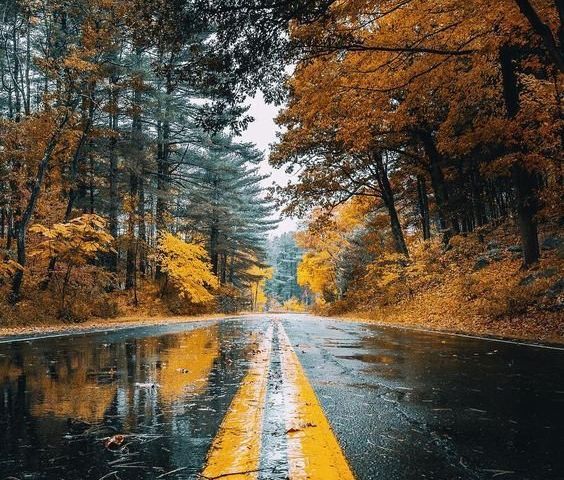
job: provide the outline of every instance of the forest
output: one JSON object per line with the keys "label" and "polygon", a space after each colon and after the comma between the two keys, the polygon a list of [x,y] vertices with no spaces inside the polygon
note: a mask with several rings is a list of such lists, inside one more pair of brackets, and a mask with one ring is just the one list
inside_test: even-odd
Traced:
{"label": "forest", "polygon": [[[562,80],[564,69],[564,4],[559,0],[436,0],[129,0],[5,0],[0,8],[0,257],[1,321],[7,325],[44,318],[73,322],[134,312],[178,314],[284,308],[290,310],[312,309],[323,314],[358,315],[374,320],[475,330],[490,328],[562,332],[563,264]],[[290,176],[288,183],[267,189],[268,179],[259,170],[265,154],[238,137],[253,120],[245,105],[259,91],[280,108],[278,140],[270,148],[268,163]],[[298,231],[271,239],[279,211],[302,220]]]}

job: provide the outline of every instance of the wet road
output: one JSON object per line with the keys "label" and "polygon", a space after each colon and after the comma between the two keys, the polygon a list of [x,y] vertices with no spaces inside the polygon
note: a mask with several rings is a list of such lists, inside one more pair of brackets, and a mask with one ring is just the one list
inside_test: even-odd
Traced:
{"label": "wet road", "polygon": [[0,479],[211,479],[425,479],[564,479],[564,350],[317,319],[306,315],[264,315],[252,317],[49,338],[0,341]]}

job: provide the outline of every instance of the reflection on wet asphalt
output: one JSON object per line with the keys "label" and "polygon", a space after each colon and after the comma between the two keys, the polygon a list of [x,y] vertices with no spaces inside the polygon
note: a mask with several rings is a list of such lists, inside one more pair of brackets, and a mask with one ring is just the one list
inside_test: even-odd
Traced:
{"label": "reflection on wet asphalt", "polygon": [[[255,317],[77,335],[0,343],[0,479],[136,479],[140,478],[199,479],[214,437],[256,354],[253,341],[274,323],[286,332],[357,479],[564,479],[564,351],[452,336],[331,321],[303,315],[261,315]],[[284,401],[281,345],[278,333],[273,338],[264,409],[259,471],[245,478],[288,479],[288,433],[285,419],[290,413]]]}
{"label": "reflection on wet asphalt", "polygon": [[[66,479],[99,478],[114,471],[123,479],[152,478],[183,466],[177,478],[193,478],[201,469],[209,445],[246,369],[248,340],[253,329],[263,327],[250,323],[223,322],[205,325],[184,325],[184,332],[160,335],[160,328],[49,339],[0,345],[0,373],[2,401],[0,407],[0,477]],[[106,449],[102,439],[116,434],[126,435],[125,447],[112,450]]]}

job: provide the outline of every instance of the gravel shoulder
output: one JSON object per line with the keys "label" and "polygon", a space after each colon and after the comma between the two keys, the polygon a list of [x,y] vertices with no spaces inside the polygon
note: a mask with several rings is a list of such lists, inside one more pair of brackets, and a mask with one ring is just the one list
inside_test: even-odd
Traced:
{"label": "gravel shoulder", "polygon": [[456,322],[449,320],[429,322],[423,319],[416,323],[391,320],[387,321],[375,320],[370,313],[362,312],[333,317],[343,321],[355,322],[387,327],[434,332],[446,334],[488,338],[532,344],[564,346],[564,317],[561,313],[553,315],[548,318],[535,318],[525,317],[486,322],[482,321],[460,321]]}
{"label": "gravel shoulder", "polygon": [[84,333],[92,331],[105,330],[114,330],[142,326],[153,326],[167,324],[194,322],[226,318],[232,318],[236,316],[242,316],[243,314],[211,314],[207,315],[185,316],[150,317],[136,316],[126,316],[109,319],[102,319],[90,320],[82,323],[74,324],[36,325],[29,326],[5,327],[0,327],[0,338],[5,338],[27,336],[47,335],[65,333]]}

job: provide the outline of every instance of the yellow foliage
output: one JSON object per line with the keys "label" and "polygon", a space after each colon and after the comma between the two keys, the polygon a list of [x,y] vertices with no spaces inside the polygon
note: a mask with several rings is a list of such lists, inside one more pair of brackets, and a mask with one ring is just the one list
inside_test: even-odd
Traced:
{"label": "yellow foliage", "polygon": [[111,245],[114,239],[106,230],[106,221],[101,217],[94,214],[85,214],[66,223],[58,223],[49,228],[39,224],[31,225],[29,232],[37,234],[44,239],[34,247],[29,255],[48,259],[55,258],[59,261],[75,266],[85,265],[100,253],[111,251]]}
{"label": "yellow foliage", "polygon": [[284,311],[293,312],[302,312],[306,310],[306,308],[297,298],[293,297],[284,302],[285,303],[281,306]]}
{"label": "yellow foliage", "polygon": [[218,279],[212,272],[207,252],[202,245],[186,242],[177,236],[167,232],[160,237],[156,256],[156,260],[160,263],[162,269],[178,290],[181,297],[185,297],[193,303],[204,303],[210,301],[214,298],[210,291],[218,286]]}
{"label": "yellow foliage", "polygon": [[315,294],[321,296],[329,292],[335,293],[336,289],[335,284],[335,268],[332,262],[331,255],[326,251],[322,251],[317,253],[306,253],[298,266],[297,273],[297,281],[300,286],[307,287]]}
{"label": "yellow foliage", "polygon": [[0,263],[0,278],[9,278],[13,276],[17,270],[23,269],[21,265],[15,261],[10,259],[6,259]]}

